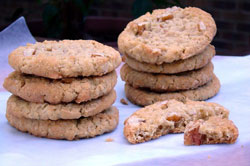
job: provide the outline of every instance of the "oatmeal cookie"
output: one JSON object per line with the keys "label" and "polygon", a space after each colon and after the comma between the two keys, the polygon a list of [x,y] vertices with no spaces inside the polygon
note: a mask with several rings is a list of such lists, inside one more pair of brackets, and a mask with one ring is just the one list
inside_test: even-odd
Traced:
{"label": "oatmeal cookie", "polygon": [[23,132],[27,132],[33,135],[38,137],[42,137],[54,139],[62,139],[73,140],[83,138],[89,138],[97,136],[107,132],[110,132],[114,130],[118,124],[119,120],[119,113],[115,106],[110,108],[94,116],[90,117],[71,120],[40,120],[30,119],[22,117],[18,117],[14,115],[7,110],[6,115],[8,121],[10,125]]}
{"label": "oatmeal cookie", "polygon": [[184,132],[186,126],[192,121],[202,119],[206,120],[212,116],[217,116],[223,118],[228,118],[229,112],[227,109],[220,105],[215,103],[211,103],[200,101],[192,101],[188,99],[182,102],[175,100],[168,100],[156,103],[138,110],[131,115],[124,123],[124,135],[129,142],[134,144],[143,142],[148,141],[152,139],[155,139],[163,135],[170,133],[177,133]]}
{"label": "oatmeal cookie", "polygon": [[183,90],[196,89],[196,88],[205,84],[212,80],[213,76],[213,65],[214,64],[210,63],[209,64],[202,68],[198,70],[196,70],[180,73],[175,75],[157,74],[142,72],[137,71],[131,68],[126,64],[123,65],[120,71],[121,79],[135,88],[147,88],[153,91],[158,92],[165,92]]}
{"label": "oatmeal cookie", "polygon": [[210,45],[208,45],[205,49],[205,50],[198,54],[189,58],[184,60],[180,60],[170,63],[162,63],[161,65],[157,65],[143,62],[140,62],[134,59],[129,56],[124,55],[124,60],[129,66],[135,70],[143,72],[154,73],[170,74],[174,74],[183,72],[188,71],[199,69],[203,67],[209,63],[214,56],[215,54],[215,50],[214,46]]}
{"label": "oatmeal cookie", "polygon": [[59,79],[55,80],[31,75],[23,74],[15,71],[8,76],[5,80],[3,85],[5,89],[17,96],[18,96],[27,101],[39,103],[47,102],[53,104],[65,103],[74,102],[79,103],[88,101],[102,96],[107,94],[112,91],[117,81],[117,76],[115,71],[102,76],[88,77],[78,78],[80,77],[74,78],[69,78]]}
{"label": "oatmeal cookie", "polygon": [[116,98],[116,94],[114,90],[108,94],[97,99],[89,101],[84,103],[78,104],[72,103],[56,104],[56,105],[45,103],[34,103],[25,101],[20,98],[13,95],[8,99],[7,106],[7,111],[14,115],[16,117],[24,117],[30,119],[48,120],[69,119],[77,119],[82,117],[86,117],[93,116],[99,113],[108,108],[114,103]]}
{"label": "oatmeal cookie", "polygon": [[63,78],[67,77],[88,76],[100,76],[110,72],[114,70],[121,62],[121,58],[119,52],[112,48],[92,40],[64,40],[60,41],[50,41],[38,42],[34,44],[28,44],[24,46],[19,47],[9,54],[9,63],[15,70],[23,73],[30,74],[55,79]]}
{"label": "oatmeal cookie", "polygon": [[152,13],[148,13],[130,22],[119,36],[118,39],[118,46],[121,53],[135,59],[140,62],[144,62],[154,64],[170,63],[178,60],[182,60],[191,57],[200,53],[209,45],[216,33],[217,28],[214,20],[210,14],[198,8],[192,7],[188,7],[183,9],[178,7],[173,7],[171,8],[154,10]]}
{"label": "oatmeal cookie", "polygon": [[128,84],[125,84],[125,93],[127,98],[133,103],[137,105],[144,106],[152,104],[159,101],[174,99],[182,101],[188,98],[192,100],[205,100],[210,98],[216,95],[219,91],[220,87],[220,83],[217,77],[214,75],[212,80],[206,84],[197,88],[197,89],[188,90],[173,92],[164,92],[160,93],[149,91],[144,89],[134,88]]}

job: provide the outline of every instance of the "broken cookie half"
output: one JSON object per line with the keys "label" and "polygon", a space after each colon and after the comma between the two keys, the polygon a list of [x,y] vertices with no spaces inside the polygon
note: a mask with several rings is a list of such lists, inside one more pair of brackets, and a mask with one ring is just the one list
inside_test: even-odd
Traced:
{"label": "broken cookie half", "polygon": [[124,123],[124,135],[129,142],[133,144],[145,142],[150,140],[155,139],[163,135],[170,133],[182,133],[185,129],[189,122],[194,121],[201,119],[206,120],[213,116],[217,116],[223,119],[228,118],[229,112],[227,109],[220,105],[215,103],[211,103],[200,101],[195,101],[187,100],[182,102],[175,100],[166,100],[168,101],[158,102],[138,110],[131,115]]}
{"label": "broken cookie half", "polygon": [[210,117],[209,119],[205,121],[206,120],[201,119],[194,122],[190,122],[187,126],[184,133],[184,144],[187,145],[193,145],[210,144],[214,144],[223,143],[230,144],[235,143],[238,137],[239,133],[237,128],[232,121],[227,119],[223,119],[219,117]]}

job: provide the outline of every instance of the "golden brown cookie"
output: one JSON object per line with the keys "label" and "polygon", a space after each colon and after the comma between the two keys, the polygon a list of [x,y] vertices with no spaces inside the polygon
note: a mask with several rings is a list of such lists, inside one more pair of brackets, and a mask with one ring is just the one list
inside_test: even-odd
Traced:
{"label": "golden brown cookie", "polygon": [[17,71],[24,73],[29,74],[56,79],[68,77],[87,76],[100,76],[110,72],[114,70],[121,62],[121,58],[119,52],[112,48],[92,40],[64,40],[60,41],[50,41],[38,42],[34,44],[28,44],[24,46],[19,47],[12,52],[9,56],[9,64]]}
{"label": "golden brown cookie", "polygon": [[34,103],[25,101],[20,98],[13,95],[10,97],[7,103],[7,111],[17,117],[24,117],[30,119],[48,120],[69,119],[77,119],[82,117],[86,117],[93,116],[97,114],[110,107],[114,103],[116,98],[116,94],[114,90],[113,89],[110,93],[97,99],[89,101],[84,103],[78,104],[72,103],[60,104],[52,105],[54,104],[42,103]]}
{"label": "golden brown cookie", "polygon": [[37,77],[32,75],[21,74],[21,73],[15,71],[8,76],[5,80],[3,86],[9,91],[15,95],[20,97],[27,101],[39,103],[47,102],[53,104],[65,103],[74,102],[79,103],[88,101],[102,96],[107,94],[112,91],[117,81],[117,76],[115,71],[102,76],[88,77],[67,78],[55,80],[50,79],[41,77]]}
{"label": "golden brown cookie", "polygon": [[119,113],[115,106],[108,109],[94,116],[86,118],[82,118],[73,120],[55,120],[57,121],[49,120],[39,120],[29,119],[22,117],[17,117],[7,110],[6,117],[10,125],[23,132],[27,132],[35,136],[56,139],[64,139],[71,140],[83,138],[88,138],[97,136],[107,132],[110,132],[114,130],[118,124],[119,120]]}
{"label": "golden brown cookie", "polygon": [[155,139],[163,135],[170,133],[177,133],[184,132],[186,126],[192,121],[202,119],[206,120],[212,116],[217,116],[221,118],[228,118],[229,111],[222,106],[216,103],[212,103],[197,101],[192,101],[188,99],[182,102],[175,100],[167,100],[150,105],[146,107],[140,109],[133,113],[124,123],[124,135],[129,142],[133,144],[139,143],[151,140],[151,139]]}
{"label": "golden brown cookie", "polygon": [[175,75],[157,74],[142,72],[137,71],[131,68],[126,64],[123,65],[120,71],[121,76],[122,80],[129,84],[135,88],[147,88],[153,91],[160,92],[184,90],[192,89],[196,89],[196,88],[205,84],[212,80],[213,76],[213,65],[214,64],[210,63],[209,64],[202,68],[198,70],[196,70],[180,73]]}
{"label": "golden brown cookie", "polygon": [[134,88],[128,84],[125,84],[125,93],[127,98],[133,103],[137,105],[145,106],[161,101],[173,99],[183,101],[188,98],[191,100],[205,100],[214,96],[219,92],[220,87],[220,83],[217,77],[214,75],[212,80],[206,84],[202,86],[197,88],[198,89],[180,91],[174,92],[166,92],[160,93],[149,91],[147,90]]}
{"label": "golden brown cookie", "polygon": [[216,33],[216,25],[211,15],[203,10],[193,7],[188,7],[183,9],[176,7],[171,8],[154,10],[152,13],[148,13],[130,22],[119,36],[118,41],[118,46],[121,53],[135,59],[140,62],[144,62],[154,64],[170,63],[178,60],[182,60],[191,57],[200,53],[209,45]]}
{"label": "golden brown cookie", "polygon": [[187,71],[199,69],[203,67],[209,63],[215,54],[215,50],[214,46],[210,45],[208,45],[205,49],[205,50],[198,54],[189,58],[184,60],[180,60],[170,63],[164,63],[160,65],[153,64],[142,62],[140,62],[134,59],[129,56],[124,55],[125,62],[132,68],[135,70],[143,72],[154,73],[170,74],[174,74]]}
{"label": "golden brown cookie", "polygon": [[184,144],[187,145],[192,145],[211,144],[215,144],[222,143],[231,144],[235,143],[239,135],[238,129],[231,120],[225,119],[220,118],[222,117],[211,117],[207,120],[201,119],[194,122],[190,122],[187,126],[184,133]]}

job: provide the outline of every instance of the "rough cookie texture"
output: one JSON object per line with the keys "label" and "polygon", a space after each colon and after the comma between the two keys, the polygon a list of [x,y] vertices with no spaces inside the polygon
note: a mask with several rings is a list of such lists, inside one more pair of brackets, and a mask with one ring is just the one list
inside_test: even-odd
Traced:
{"label": "rough cookie texture", "polygon": [[184,134],[184,144],[187,145],[192,145],[211,144],[224,143],[231,144],[235,143],[238,137],[239,133],[238,134],[238,129],[231,120],[225,119],[223,119],[219,117],[211,117],[207,120],[202,119],[192,122],[189,123],[186,128]]}
{"label": "rough cookie texture", "polygon": [[216,25],[211,15],[200,9],[192,7],[184,8],[173,7],[171,8],[154,10],[151,15],[149,12],[142,16],[137,19],[130,22],[119,36],[118,41],[118,46],[121,53],[125,55],[130,56],[138,61],[143,62],[154,64],[170,63],[174,61],[179,60],[186,59],[202,52],[209,44],[212,40],[216,33]]}
{"label": "rough cookie texture", "polygon": [[209,63],[215,54],[215,50],[214,46],[210,45],[208,46],[207,46],[203,52],[197,55],[196,55],[184,60],[180,60],[170,63],[164,63],[160,65],[150,64],[151,63],[140,62],[128,56],[123,56],[125,60],[124,60],[129,66],[135,70],[144,72],[155,73],[170,74],[174,74],[187,71],[199,69],[203,67]]}
{"label": "rough cookie texture", "polygon": [[110,132],[115,129],[118,124],[119,120],[119,112],[115,107],[111,107],[103,112],[91,117],[86,118],[82,118],[75,120],[58,120],[54,121],[50,120],[37,120],[17,117],[7,110],[6,115],[7,120],[9,121],[10,125],[23,132],[27,132],[31,134],[39,137],[43,137],[55,139],[63,139],[72,140],[82,138],[88,138],[97,136],[107,132]]}
{"label": "rough cookie texture", "polygon": [[69,119],[77,119],[81,117],[87,117],[95,115],[110,107],[115,101],[116,97],[116,94],[114,90],[107,95],[94,100],[89,101],[85,103],[79,104],[70,103],[64,104],[60,104],[54,105],[46,103],[34,103],[25,101],[20,98],[13,95],[10,97],[7,103],[7,111],[14,115],[15,116],[20,118],[23,117],[30,119],[48,120]]}
{"label": "rough cookie texture", "polygon": [[188,99],[182,102],[175,100],[168,100],[156,103],[138,110],[131,115],[124,123],[124,135],[129,142],[133,144],[139,143],[151,140],[151,139],[155,139],[163,135],[170,133],[177,133],[184,132],[186,125],[188,125],[190,121],[201,119],[207,120],[210,116],[217,116],[223,118],[228,118],[229,111],[222,106],[218,104],[214,103],[203,102],[197,101],[192,101]]}
{"label": "rough cookie texture", "polygon": [[212,80],[213,76],[213,64],[210,62],[209,64],[202,68],[198,70],[196,70],[180,73],[176,75],[156,74],[149,73],[136,71],[131,68],[126,64],[123,65],[120,71],[121,76],[122,80],[129,84],[135,88],[147,88],[153,91],[161,92],[168,91],[174,91],[181,90],[194,89],[198,87],[203,85]]}
{"label": "rough cookie texture", "polygon": [[206,84],[196,89],[190,90],[181,91],[173,92],[165,92],[161,93],[153,92],[141,89],[134,88],[128,84],[125,84],[125,93],[127,98],[133,103],[142,106],[146,106],[155,103],[159,101],[174,99],[178,100],[183,101],[188,98],[192,100],[205,100],[214,96],[219,92],[220,87],[220,83],[217,77],[214,75],[212,80]]}
{"label": "rough cookie texture", "polygon": [[19,47],[15,50],[9,55],[9,64],[16,70],[23,73],[29,74],[56,79],[67,77],[88,76],[100,76],[112,71],[121,64],[121,58],[119,52],[112,48],[92,40],[64,40],[62,41],[50,41],[38,42],[35,44],[28,44],[24,46]]}
{"label": "rough cookie texture", "polygon": [[117,76],[115,71],[114,71],[103,76],[87,77],[79,78],[66,78],[58,80],[54,80],[46,78],[23,74],[15,71],[8,76],[5,80],[3,86],[9,91],[15,95],[20,97],[27,101],[41,103],[47,102],[53,104],[58,104],[63,102],[66,103],[73,102],[79,103],[88,101],[99,97],[108,94],[114,87],[117,81]]}

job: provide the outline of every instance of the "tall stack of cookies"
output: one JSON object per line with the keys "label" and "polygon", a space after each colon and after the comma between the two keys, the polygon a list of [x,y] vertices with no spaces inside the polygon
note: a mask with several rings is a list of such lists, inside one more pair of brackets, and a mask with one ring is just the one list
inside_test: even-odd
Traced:
{"label": "tall stack of cookies", "polygon": [[215,54],[215,48],[210,44],[216,33],[216,25],[211,15],[200,9],[191,7],[185,8],[172,7],[172,8],[154,10],[152,14],[148,13],[129,23],[125,29],[120,35],[118,39],[118,44],[120,52],[124,55],[124,59],[125,63],[120,71],[122,79],[126,82],[125,88],[125,92],[128,99],[135,104],[144,106],[149,105],[162,100],[172,99],[183,100],[187,98],[194,100],[205,100],[212,97],[217,94],[220,88],[220,82],[213,72],[213,65],[211,60]]}
{"label": "tall stack of cookies", "polygon": [[117,81],[117,76],[115,70],[121,62],[120,54],[112,48],[92,40],[64,40],[59,42],[53,41],[46,41],[41,43],[31,44],[15,49],[9,56],[9,64],[16,70],[5,79],[4,87],[13,94],[8,100],[6,116],[11,125],[21,131],[30,133],[36,136],[57,139],[65,139],[69,140],[92,137],[114,130],[118,124],[119,116],[118,110],[112,106],[116,98],[116,94],[114,87]]}

